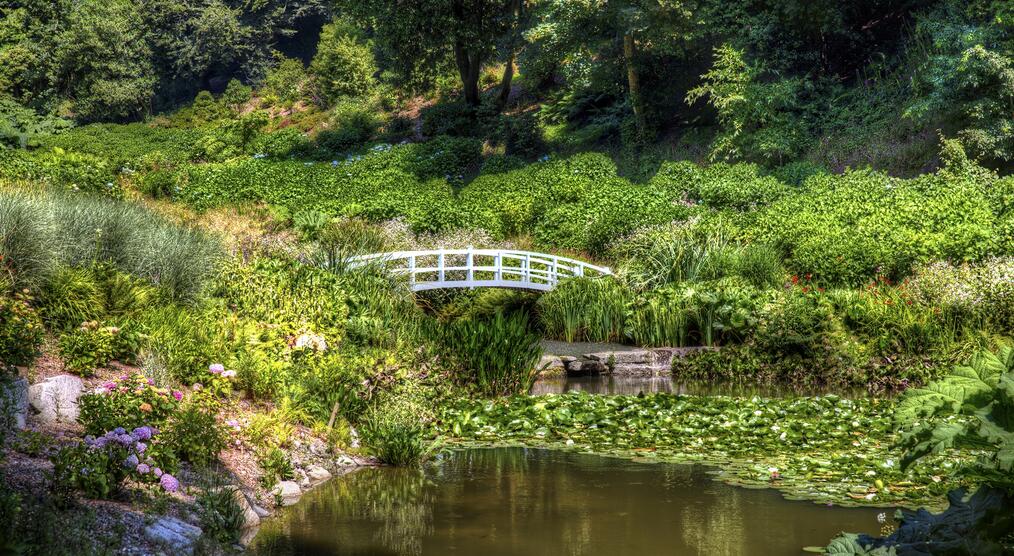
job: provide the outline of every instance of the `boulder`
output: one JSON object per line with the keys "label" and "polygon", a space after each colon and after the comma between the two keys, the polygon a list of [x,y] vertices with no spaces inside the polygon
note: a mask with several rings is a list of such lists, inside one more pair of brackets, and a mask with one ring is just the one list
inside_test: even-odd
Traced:
{"label": "boulder", "polygon": [[315,486],[327,481],[332,477],[331,473],[323,467],[318,465],[311,465],[306,471],[308,481],[311,485]]}
{"label": "boulder", "polygon": [[26,420],[29,406],[28,399],[28,391],[29,387],[27,379],[18,377],[10,383],[0,383],[0,412],[5,414],[9,411],[14,420],[13,425],[18,429],[24,429],[26,425]]}
{"label": "boulder", "polygon": [[578,360],[567,363],[567,374],[573,376],[579,376],[596,375],[608,372],[608,367],[600,361],[584,360]]}
{"label": "boulder", "polygon": [[543,355],[538,363],[536,368],[540,370],[562,370],[565,366],[560,357],[549,355]]}
{"label": "boulder", "polygon": [[241,529],[245,529],[257,527],[260,523],[261,517],[254,509],[249,500],[241,490],[236,487],[232,487],[234,500],[241,511],[243,516],[243,524]]}
{"label": "boulder", "polygon": [[291,481],[281,481],[272,488],[271,493],[279,502],[283,506],[290,506],[295,504],[301,498],[302,491],[298,483]]}
{"label": "boulder", "polygon": [[251,508],[261,519],[269,517],[272,513],[270,511],[256,504],[251,503]]}
{"label": "boulder", "polygon": [[28,390],[28,397],[31,407],[37,413],[37,417],[42,423],[65,422],[75,422],[79,415],[78,400],[84,388],[84,383],[79,377],[68,375],[58,375],[47,379],[42,382],[31,385]]}
{"label": "boulder", "polygon": [[195,543],[202,534],[202,529],[173,517],[162,516],[152,524],[145,527],[143,533],[148,540],[154,543],[162,545],[168,549],[170,554],[193,554]]}

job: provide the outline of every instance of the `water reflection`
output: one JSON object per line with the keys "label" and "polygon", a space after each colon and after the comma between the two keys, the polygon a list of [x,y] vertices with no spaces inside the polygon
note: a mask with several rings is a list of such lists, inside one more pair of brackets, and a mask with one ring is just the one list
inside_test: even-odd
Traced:
{"label": "water reflection", "polygon": [[522,554],[571,554],[575,555],[662,554],[752,555],[799,554],[802,546],[822,544],[842,530],[877,532],[876,513],[885,510],[832,508],[805,502],[784,501],[775,491],[741,489],[711,480],[705,467],[638,463],[583,454],[520,448],[459,451],[422,470],[384,468],[364,470],[332,481],[263,526],[250,550],[257,555],[306,555],[329,554],[373,555],[478,554],[489,556]]}
{"label": "water reflection", "polygon": [[754,396],[769,397],[804,396],[824,395],[830,393],[845,397],[862,397],[868,395],[861,389],[797,388],[776,384],[739,383],[725,382],[676,382],[669,376],[626,376],[600,375],[596,376],[570,377],[566,376],[541,377],[535,381],[530,391],[530,395],[560,394],[568,392],[585,392],[590,394],[611,395],[630,395],[658,393],[711,396],[720,395],[746,397]]}

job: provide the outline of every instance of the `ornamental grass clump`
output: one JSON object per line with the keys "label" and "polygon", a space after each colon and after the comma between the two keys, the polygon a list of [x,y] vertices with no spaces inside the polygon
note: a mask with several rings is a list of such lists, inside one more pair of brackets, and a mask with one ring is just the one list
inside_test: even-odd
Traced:
{"label": "ornamental grass clump", "polygon": [[498,396],[524,393],[529,390],[538,371],[537,365],[542,355],[539,335],[530,330],[527,313],[519,312],[507,316],[498,312],[492,318],[479,320],[464,319],[441,326],[437,325],[429,333],[436,340],[444,360],[463,383],[473,386],[486,396]]}
{"label": "ornamental grass clump", "polygon": [[537,302],[539,320],[548,337],[569,342],[583,341],[592,342],[603,342],[618,341],[623,338],[626,321],[625,308],[631,294],[622,284],[611,278],[574,278],[563,281],[552,290],[542,295]]}

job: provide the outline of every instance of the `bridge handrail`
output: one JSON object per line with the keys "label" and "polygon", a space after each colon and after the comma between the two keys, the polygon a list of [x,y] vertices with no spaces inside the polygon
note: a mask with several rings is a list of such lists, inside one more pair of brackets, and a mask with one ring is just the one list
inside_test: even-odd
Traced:
{"label": "bridge handrail", "polygon": [[[389,269],[391,273],[408,275],[413,291],[442,288],[470,287],[502,287],[544,290],[551,290],[561,278],[591,276],[606,276],[614,274],[608,267],[594,265],[572,258],[523,250],[501,249],[478,249],[468,248],[402,251],[364,255],[353,258],[350,262],[353,267],[377,263],[407,262],[405,267]],[[447,266],[447,256],[465,256],[465,266]],[[418,259],[436,256],[437,266],[417,266]],[[475,264],[475,257],[492,257],[493,265]],[[449,279],[447,272],[465,272],[465,279]],[[476,278],[475,273],[493,273],[490,279]],[[420,279],[419,275],[433,275],[434,280]],[[518,261],[518,266],[504,265],[508,260]]]}

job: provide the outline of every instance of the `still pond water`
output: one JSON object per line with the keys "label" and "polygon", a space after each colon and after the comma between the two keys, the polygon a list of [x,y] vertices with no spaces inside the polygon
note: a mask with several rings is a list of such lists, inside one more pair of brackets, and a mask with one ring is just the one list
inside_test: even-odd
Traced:
{"label": "still pond water", "polygon": [[831,393],[844,397],[863,397],[869,395],[864,390],[858,389],[844,390],[840,388],[794,388],[779,384],[735,383],[709,382],[704,381],[686,382],[675,381],[669,376],[639,376],[599,375],[597,376],[561,376],[541,377],[535,381],[530,391],[531,395],[559,394],[570,392],[585,392],[590,394],[613,395],[632,395],[658,393],[707,396],[731,396],[750,397],[755,395],[763,397],[809,396],[823,395]]}
{"label": "still pond water", "polygon": [[832,507],[783,499],[776,491],[736,488],[713,480],[706,467],[685,465],[645,463],[569,452],[521,448],[456,450],[421,470],[390,468],[365,469],[331,481],[263,525],[250,548],[256,556],[333,555],[580,555],[798,555],[808,545],[823,546],[840,531],[875,533],[880,529],[876,515],[886,510]]}

